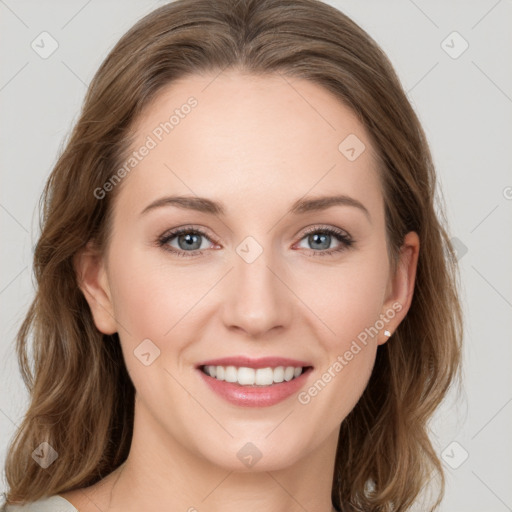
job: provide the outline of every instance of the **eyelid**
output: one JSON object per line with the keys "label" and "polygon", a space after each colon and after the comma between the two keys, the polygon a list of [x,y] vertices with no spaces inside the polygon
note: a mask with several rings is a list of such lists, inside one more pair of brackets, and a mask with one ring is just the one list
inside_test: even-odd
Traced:
{"label": "eyelid", "polygon": [[200,234],[206,238],[217,243],[219,243],[216,239],[216,237],[210,234],[208,229],[202,226],[198,225],[191,224],[189,225],[180,226],[166,230],[163,234],[158,237],[160,239],[171,237],[174,237],[180,234],[185,233],[194,232]]}
{"label": "eyelid", "polygon": [[302,237],[301,239],[309,234],[321,231],[332,231],[344,236],[352,241],[352,236],[344,229],[333,226],[321,224],[314,224],[303,229],[306,229],[302,233]]}

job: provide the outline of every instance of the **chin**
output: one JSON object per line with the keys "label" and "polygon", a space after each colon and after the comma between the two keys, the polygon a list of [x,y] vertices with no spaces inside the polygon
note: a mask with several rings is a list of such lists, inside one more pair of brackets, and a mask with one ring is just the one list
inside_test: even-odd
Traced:
{"label": "chin", "polygon": [[[305,440],[300,438],[301,433],[297,432],[297,436],[285,436],[275,433],[256,436],[247,435],[232,438],[226,435],[224,439],[216,438],[207,446],[198,446],[199,452],[203,458],[208,460],[213,464],[229,471],[248,472],[275,471],[285,469],[295,463],[315,447],[313,446],[308,447]],[[205,443],[203,438],[201,444]]]}

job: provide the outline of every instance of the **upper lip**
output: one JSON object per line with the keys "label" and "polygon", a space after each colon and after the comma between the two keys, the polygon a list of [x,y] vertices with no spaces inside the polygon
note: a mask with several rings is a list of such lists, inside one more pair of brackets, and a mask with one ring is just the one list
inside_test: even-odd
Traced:
{"label": "upper lip", "polygon": [[252,358],[247,356],[234,356],[230,357],[214,359],[199,363],[196,367],[200,368],[203,366],[229,366],[255,368],[254,369],[270,367],[277,367],[281,366],[286,367],[306,367],[313,366],[308,362],[289,358],[275,357]]}

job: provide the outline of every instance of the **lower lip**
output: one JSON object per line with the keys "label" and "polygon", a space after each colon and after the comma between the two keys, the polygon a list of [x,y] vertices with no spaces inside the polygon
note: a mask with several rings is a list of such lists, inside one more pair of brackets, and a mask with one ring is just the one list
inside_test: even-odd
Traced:
{"label": "lower lip", "polygon": [[244,386],[237,383],[232,383],[218,380],[205,374],[202,370],[197,369],[206,384],[217,394],[232,404],[243,407],[267,407],[281,402],[300,390],[313,368],[309,368],[300,375],[300,376],[289,381],[285,381],[269,386],[260,387]]}

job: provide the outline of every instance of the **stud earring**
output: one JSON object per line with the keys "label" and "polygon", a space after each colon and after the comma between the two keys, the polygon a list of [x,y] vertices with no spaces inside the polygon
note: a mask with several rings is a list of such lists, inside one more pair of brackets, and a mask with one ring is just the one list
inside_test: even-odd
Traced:
{"label": "stud earring", "polygon": [[391,332],[388,330],[386,330],[385,329],[384,334],[386,337],[390,337],[391,336]]}

